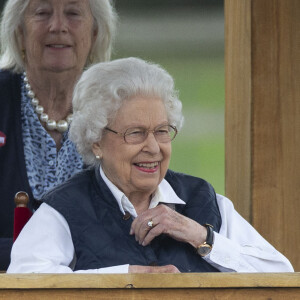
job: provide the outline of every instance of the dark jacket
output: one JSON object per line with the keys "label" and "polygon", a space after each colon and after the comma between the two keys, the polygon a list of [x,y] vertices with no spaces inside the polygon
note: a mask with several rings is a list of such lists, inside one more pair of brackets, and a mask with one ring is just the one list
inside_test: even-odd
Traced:
{"label": "dark jacket", "polygon": [[10,258],[10,252],[12,244],[14,211],[14,196],[19,191],[26,191],[29,195],[30,199],[33,199],[27,176],[24,154],[24,150],[21,125],[21,78],[20,74],[13,74],[8,71],[0,71],[0,136],[6,136],[6,144],[0,143],[0,197],[1,201],[0,220],[0,270],[6,270],[9,264]]}
{"label": "dark jacket", "polygon": [[[75,270],[95,269],[123,264],[140,265],[162,265],[173,264],[182,272],[219,272],[199,256],[191,245],[177,241],[167,236],[162,235],[154,239],[149,246],[143,247],[136,242],[134,236],[129,235],[132,218],[125,220],[113,195],[99,174],[99,170],[90,169],[81,172],[65,183],[48,193],[43,200],[63,215],[67,221],[69,225],[77,259]],[[174,172],[169,170],[165,178],[170,184],[178,196],[184,201],[187,205],[175,205],[176,211],[203,224],[208,223],[213,225],[215,231],[219,231],[221,224],[221,218],[216,199],[214,189],[204,180],[194,177]]]}

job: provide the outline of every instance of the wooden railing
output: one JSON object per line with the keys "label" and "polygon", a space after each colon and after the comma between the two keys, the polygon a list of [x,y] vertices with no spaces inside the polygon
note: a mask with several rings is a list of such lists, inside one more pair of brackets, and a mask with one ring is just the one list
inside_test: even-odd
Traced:
{"label": "wooden railing", "polygon": [[0,274],[0,299],[52,299],[154,299],[158,300],[163,299],[173,300],[178,299],[257,299],[300,299],[300,273],[196,273],[192,274]]}

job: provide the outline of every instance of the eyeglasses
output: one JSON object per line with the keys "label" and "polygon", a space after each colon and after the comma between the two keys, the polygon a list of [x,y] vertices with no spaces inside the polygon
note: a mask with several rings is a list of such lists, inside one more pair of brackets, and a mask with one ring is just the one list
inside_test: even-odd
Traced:
{"label": "eyeglasses", "polygon": [[177,130],[175,126],[169,125],[160,125],[153,130],[149,130],[142,127],[139,127],[129,128],[123,133],[117,132],[107,127],[103,128],[106,130],[116,134],[120,136],[123,136],[125,142],[129,144],[138,144],[142,143],[147,139],[149,132],[152,132],[157,142],[162,143],[166,143],[170,142],[174,139],[177,134]]}

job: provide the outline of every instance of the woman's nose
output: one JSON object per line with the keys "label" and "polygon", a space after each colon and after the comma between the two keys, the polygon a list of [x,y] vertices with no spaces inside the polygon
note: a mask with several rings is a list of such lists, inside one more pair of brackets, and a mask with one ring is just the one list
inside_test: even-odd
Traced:
{"label": "woman's nose", "polygon": [[58,12],[54,12],[50,19],[50,32],[66,32],[68,27],[67,26],[67,22],[66,18],[63,14],[63,13]]}
{"label": "woman's nose", "polygon": [[159,153],[160,151],[160,147],[158,142],[157,141],[153,132],[149,132],[147,137],[145,141],[144,142],[144,150],[153,153]]}

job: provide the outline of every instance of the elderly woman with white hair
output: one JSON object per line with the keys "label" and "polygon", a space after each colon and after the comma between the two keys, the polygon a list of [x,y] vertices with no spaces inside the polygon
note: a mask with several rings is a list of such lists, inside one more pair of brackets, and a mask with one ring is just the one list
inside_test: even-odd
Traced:
{"label": "elderly woman with white hair", "polygon": [[65,181],[83,168],[83,162],[74,145],[68,138],[68,128],[72,118],[72,97],[75,84],[86,67],[92,64],[110,59],[112,40],[114,33],[116,15],[109,0],[7,0],[2,14],[1,27],[0,87],[1,91],[0,100],[0,189],[1,199],[0,222],[0,270],[6,269],[9,264],[9,256],[12,244],[14,213],[14,197],[17,192],[24,191],[28,193],[30,199],[29,208],[33,210],[37,208],[44,193],[53,187]]}
{"label": "elderly woman with white hair", "polygon": [[216,195],[211,185],[202,179],[168,170],[171,154],[171,144],[183,122],[180,102],[175,91],[172,77],[159,66],[134,58],[126,58],[107,63],[97,64],[85,72],[76,86],[73,102],[74,119],[71,125],[70,134],[85,162],[90,168],[79,173],[44,196],[44,202],[26,225],[13,246],[10,266],[7,272],[14,273],[38,272],[53,273],[85,272],[89,273],[164,272],[281,272],[294,271],[289,261],[257,233],[234,209],[231,201],[220,195]]}

